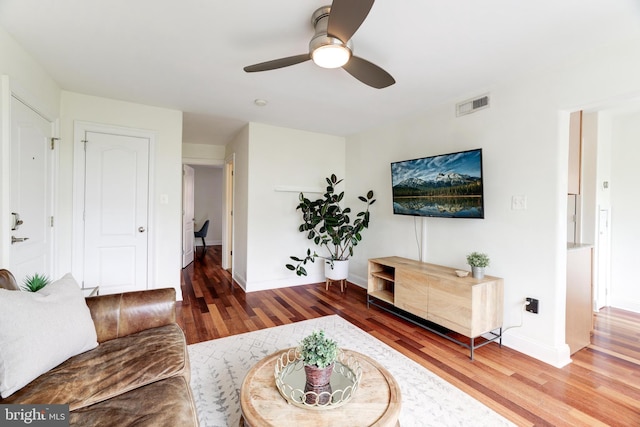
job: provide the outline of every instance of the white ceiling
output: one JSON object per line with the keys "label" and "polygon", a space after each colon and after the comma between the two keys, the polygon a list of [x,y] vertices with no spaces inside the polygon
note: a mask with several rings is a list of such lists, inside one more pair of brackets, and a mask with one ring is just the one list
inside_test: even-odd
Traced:
{"label": "white ceiling", "polygon": [[[354,37],[354,54],[377,64],[394,76],[397,84],[380,90],[367,87],[341,69],[323,70],[308,62],[277,70],[248,74],[241,68],[251,64],[307,52],[313,29],[309,19],[315,9],[330,2],[326,0],[87,0],[0,0],[0,23],[46,70],[65,90],[185,111],[184,142],[226,144],[244,124],[250,121],[344,136],[447,102],[454,103],[489,90],[495,83],[522,73],[544,69],[571,56],[584,54],[588,50],[640,36],[640,1],[636,0],[378,0]],[[268,100],[266,108],[253,105],[256,98]]]}

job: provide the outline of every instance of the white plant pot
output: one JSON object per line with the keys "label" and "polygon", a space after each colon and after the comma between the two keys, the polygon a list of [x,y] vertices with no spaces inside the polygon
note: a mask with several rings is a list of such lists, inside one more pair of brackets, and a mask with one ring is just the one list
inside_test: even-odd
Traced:
{"label": "white plant pot", "polygon": [[333,261],[333,269],[331,266],[331,261],[327,260],[325,263],[325,278],[333,280],[340,280],[347,279],[348,275],[349,260],[341,260]]}

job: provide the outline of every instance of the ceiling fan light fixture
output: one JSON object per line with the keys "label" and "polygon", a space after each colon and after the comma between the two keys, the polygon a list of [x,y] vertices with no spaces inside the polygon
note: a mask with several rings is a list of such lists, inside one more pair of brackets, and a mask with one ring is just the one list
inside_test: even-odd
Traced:
{"label": "ceiling fan light fixture", "polygon": [[351,56],[351,50],[342,45],[336,44],[327,44],[314,49],[311,56],[314,63],[319,66],[325,68],[336,68],[341,67],[347,63]]}
{"label": "ceiling fan light fixture", "polygon": [[341,67],[349,74],[361,82],[373,88],[380,89],[393,85],[395,81],[391,75],[378,66],[362,58],[352,55],[353,47],[352,38],[369,13],[375,0],[333,0],[331,5],[318,8],[312,15],[311,23],[314,28],[314,35],[309,43],[309,48],[307,53],[272,60],[244,67],[244,71],[250,73],[277,69],[294,65],[311,60],[317,65],[324,68],[336,68]]}

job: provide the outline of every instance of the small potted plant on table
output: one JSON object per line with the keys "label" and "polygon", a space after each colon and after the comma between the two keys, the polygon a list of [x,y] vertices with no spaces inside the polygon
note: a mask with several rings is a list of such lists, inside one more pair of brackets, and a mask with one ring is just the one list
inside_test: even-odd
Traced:
{"label": "small potted plant on table", "polygon": [[305,393],[312,392],[305,396],[305,403],[312,405],[318,404],[323,405],[329,402],[331,395],[331,389],[330,380],[333,370],[334,364],[338,356],[338,349],[337,342],[325,336],[324,330],[315,331],[302,340],[299,347],[300,356],[303,362],[306,376]]}
{"label": "small potted plant on table", "polygon": [[477,279],[484,279],[484,269],[490,264],[490,260],[487,254],[478,252],[473,252],[467,255],[467,263],[471,266],[472,270],[472,276]]}

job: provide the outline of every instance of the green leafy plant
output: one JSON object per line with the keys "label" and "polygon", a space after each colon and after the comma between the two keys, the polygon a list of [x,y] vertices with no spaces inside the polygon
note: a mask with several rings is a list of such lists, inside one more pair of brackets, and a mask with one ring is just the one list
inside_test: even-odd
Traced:
{"label": "green leafy plant", "polygon": [[473,253],[468,254],[466,258],[468,264],[472,267],[486,267],[490,265],[490,260],[487,254],[483,253],[475,252],[471,252]]}
{"label": "green leafy plant", "polygon": [[303,363],[308,366],[315,366],[319,368],[324,368],[332,364],[337,359],[338,353],[338,347],[337,342],[325,336],[324,330],[314,331],[314,332],[303,339],[300,344],[299,349]]}
{"label": "green leafy plant", "polygon": [[43,288],[50,283],[49,278],[45,275],[41,275],[36,273],[32,276],[26,276],[23,282],[22,289],[25,291],[36,292]]}
{"label": "green leafy plant", "polygon": [[[336,193],[336,186],[343,181],[334,174],[326,178],[327,186],[323,197],[313,201],[305,197],[301,192],[299,196],[300,203],[295,210],[301,210],[303,221],[298,228],[301,233],[306,233],[308,239],[327,251],[329,256],[325,257],[329,263],[338,260],[346,260],[353,255],[353,249],[362,239],[362,231],[369,226],[370,216],[369,207],[375,202],[373,190],[368,191],[366,195],[357,197],[360,201],[366,204],[366,209],[356,214],[356,218],[351,224],[351,209],[347,207],[343,209],[340,204],[344,197],[344,192]],[[286,268],[295,272],[299,276],[308,275],[304,266],[309,262],[314,262],[319,255],[307,248],[306,256],[302,258],[295,256],[289,257],[298,264],[286,264]]]}

